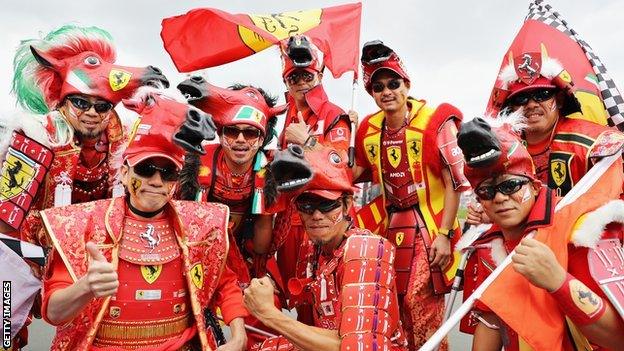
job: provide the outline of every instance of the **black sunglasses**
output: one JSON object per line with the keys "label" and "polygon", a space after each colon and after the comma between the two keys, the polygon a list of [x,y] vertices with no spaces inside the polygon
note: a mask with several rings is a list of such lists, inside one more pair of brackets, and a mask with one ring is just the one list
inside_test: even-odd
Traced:
{"label": "black sunglasses", "polygon": [[384,85],[384,84],[380,82],[376,82],[372,83],[371,87],[373,92],[378,93],[382,92],[387,86],[390,90],[395,90],[399,88],[401,85],[401,79],[393,79],[389,81],[387,85]]}
{"label": "black sunglasses", "polygon": [[176,166],[172,164],[162,167],[157,166],[149,162],[141,162],[133,167],[135,174],[142,177],[147,178],[151,178],[156,172],[160,172],[161,179],[164,181],[177,181],[179,176],[179,172]]}
{"label": "black sunglasses", "polygon": [[517,94],[510,98],[508,102],[510,105],[517,106],[523,106],[529,102],[530,98],[536,102],[542,102],[550,99],[556,94],[557,90],[555,89],[537,89]]}
{"label": "black sunglasses", "polygon": [[66,98],[71,102],[73,106],[84,111],[88,110],[93,106],[97,113],[104,113],[110,111],[114,107],[112,103],[108,102],[101,101],[94,103],[92,103],[88,100],[84,98],[76,96],[70,96]]}
{"label": "black sunglasses", "polygon": [[242,132],[244,139],[248,141],[257,139],[261,136],[261,131],[255,128],[240,129],[236,127],[232,126],[224,126],[222,130],[224,136],[230,139],[237,139]]}
{"label": "black sunglasses", "polygon": [[292,85],[296,84],[302,79],[307,83],[311,82],[314,78],[314,74],[311,73],[306,71],[297,71],[290,74],[286,77],[286,80],[288,84]]}
{"label": "black sunglasses", "polygon": [[491,200],[495,198],[497,191],[505,195],[510,195],[515,193],[521,189],[524,185],[530,183],[529,179],[513,178],[504,181],[495,185],[485,186],[481,186],[476,189],[475,193],[480,199],[485,200]]}
{"label": "black sunglasses", "polygon": [[311,215],[318,209],[321,213],[327,213],[335,209],[339,208],[342,204],[342,198],[339,198],[335,200],[312,200],[308,199],[302,200],[297,200],[295,203],[298,211],[306,214]]}

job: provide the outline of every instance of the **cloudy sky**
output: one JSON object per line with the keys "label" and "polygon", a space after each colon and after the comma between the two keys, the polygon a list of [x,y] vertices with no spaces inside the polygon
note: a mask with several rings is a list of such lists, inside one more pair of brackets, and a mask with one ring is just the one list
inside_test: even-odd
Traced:
{"label": "cloudy sky", "polygon": [[[411,95],[436,103],[450,102],[461,108],[468,117],[483,112],[504,53],[522,24],[528,8],[529,0],[430,1],[414,0],[376,1],[364,0],[363,5],[361,43],[378,38],[396,50],[403,59],[412,78]],[[163,18],[180,14],[197,7],[214,7],[233,13],[266,13],[299,10],[337,5],[344,2],[330,0],[308,1],[207,1],[161,0],[139,1],[118,0],[68,1],[3,1],[0,20],[0,114],[15,110],[15,101],[10,91],[14,50],[20,40],[44,35],[51,30],[66,23],[101,26],[112,34],[118,47],[118,64],[143,66],[150,64],[162,69],[174,85],[185,78],[185,74],[178,73],[164,49],[159,35]],[[624,51],[621,47],[624,36],[624,27],[620,25],[621,15],[624,11],[624,1],[610,0],[583,1],[579,0],[550,0],[550,3],[593,48],[602,59],[615,82],[623,89],[624,69]],[[215,84],[224,86],[236,82],[248,82],[280,95],[284,89],[280,74],[280,64],[277,49],[270,49],[243,60],[207,70],[208,77]],[[349,72],[336,81],[328,74],[324,79],[330,99],[346,109],[350,106],[351,80]],[[373,112],[376,108],[373,101],[359,86],[356,101],[356,110],[362,114]]]}

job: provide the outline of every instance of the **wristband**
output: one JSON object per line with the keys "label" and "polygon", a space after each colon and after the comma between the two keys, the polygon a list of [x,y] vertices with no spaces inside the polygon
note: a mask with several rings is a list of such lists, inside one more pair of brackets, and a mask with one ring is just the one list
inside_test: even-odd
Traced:
{"label": "wristband", "polygon": [[455,229],[438,228],[438,234],[445,236],[449,239],[451,239],[454,237],[455,233]]}
{"label": "wristband", "polygon": [[558,289],[550,293],[564,313],[578,326],[583,326],[591,324],[595,322],[602,317],[606,310],[606,305],[601,297],[596,294],[584,284],[569,273],[567,273],[566,279]]}

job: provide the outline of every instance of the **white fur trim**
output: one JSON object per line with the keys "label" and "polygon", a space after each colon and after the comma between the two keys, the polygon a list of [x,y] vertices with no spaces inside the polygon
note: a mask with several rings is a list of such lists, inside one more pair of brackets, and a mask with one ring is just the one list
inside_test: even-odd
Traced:
{"label": "white fur trim", "polygon": [[491,224],[481,224],[477,226],[471,226],[469,230],[462,234],[461,238],[456,242],[455,249],[457,251],[461,251],[466,248],[470,246],[484,233],[491,228]]}
{"label": "white fur trim", "polygon": [[490,242],[491,244],[491,251],[490,249],[491,256],[493,260],[497,266],[501,264],[508,254],[504,244],[504,240],[501,238],[495,238]]}
{"label": "white fur trim", "polygon": [[[563,67],[561,63],[556,59],[548,57],[542,57],[542,65],[539,74],[549,79],[551,79],[559,75],[563,71]],[[510,84],[515,81],[519,78],[516,72],[516,70],[513,64],[509,64],[500,71],[498,78],[502,85],[501,88],[505,90],[508,90]]]}
{"label": "white fur trim", "polygon": [[42,116],[21,111],[0,116],[0,160],[4,160],[7,151],[10,143],[13,131],[20,131],[30,138],[49,148],[52,147],[51,146],[47,132],[44,126]]}
{"label": "white fur trim", "polygon": [[591,212],[586,213],[582,222],[576,227],[571,236],[571,241],[575,246],[580,247],[594,248],[601,237],[607,224],[613,222],[624,223],[624,201],[620,200],[613,200]]}

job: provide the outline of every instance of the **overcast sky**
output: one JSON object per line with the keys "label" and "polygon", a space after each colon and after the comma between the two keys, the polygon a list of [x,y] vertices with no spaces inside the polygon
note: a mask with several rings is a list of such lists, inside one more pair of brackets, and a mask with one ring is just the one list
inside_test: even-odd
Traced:
{"label": "overcast sky", "polygon": [[[459,107],[467,117],[483,112],[504,53],[520,28],[528,9],[529,1],[519,0],[441,1],[402,1],[367,1],[363,2],[361,43],[379,38],[397,51],[406,65],[412,80],[411,95],[434,103],[449,102]],[[201,7],[214,7],[233,13],[266,13],[299,10],[337,5],[345,2],[325,0],[315,1],[207,1],[161,0],[139,1],[120,0],[64,1],[10,1],[2,1],[0,19],[0,112],[6,113],[16,109],[14,97],[10,93],[13,54],[20,40],[40,36],[66,23],[99,26],[111,32],[117,46],[119,64],[142,66],[150,64],[162,69],[174,86],[187,76],[177,72],[163,46],[159,35],[163,18],[184,13],[191,9]],[[623,89],[624,69],[624,51],[622,47],[624,28],[621,24],[621,17],[624,12],[624,1],[551,0],[550,3],[593,48],[603,61],[615,82]],[[206,74],[214,84],[225,86],[235,82],[251,83],[265,88],[275,94],[282,95],[284,88],[280,73],[281,66],[277,49],[273,48],[237,62],[209,69]],[[323,79],[330,99],[344,108],[350,107],[351,74],[347,73],[337,81],[328,74]],[[359,85],[355,109],[362,115],[376,110],[373,100]]]}

